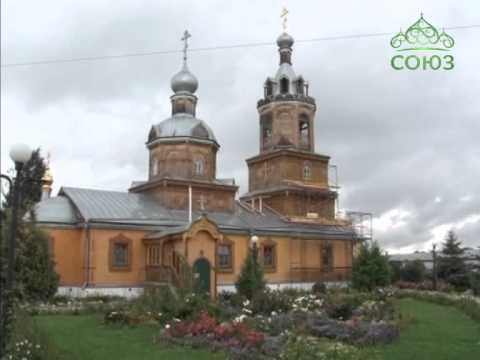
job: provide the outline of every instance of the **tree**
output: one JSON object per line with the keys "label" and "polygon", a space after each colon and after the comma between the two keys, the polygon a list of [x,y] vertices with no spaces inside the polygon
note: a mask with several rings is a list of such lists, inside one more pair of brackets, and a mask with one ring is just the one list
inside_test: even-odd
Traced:
{"label": "tree", "polygon": [[426,269],[423,261],[419,260],[414,260],[412,261],[407,261],[401,270],[401,274],[400,276],[402,280],[412,282],[420,282],[424,280],[425,276]]}
{"label": "tree", "polygon": [[52,258],[49,248],[49,243],[50,239],[47,233],[31,224],[25,224],[19,230],[18,247],[16,259],[16,279],[18,286],[18,292],[21,299],[28,301],[46,301],[53,297],[57,291],[59,282],[59,277],[55,270],[55,264]]}
{"label": "tree", "polygon": [[390,283],[391,272],[387,256],[382,254],[378,243],[374,242],[366,242],[361,245],[358,256],[354,260],[352,270],[352,284],[354,288],[361,290],[366,290],[371,291],[377,287],[385,286]]}
{"label": "tree", "polygon": [[475,296],[480,296],[480,254],[474,257],[474,261],[471,267],[471,271],[469,271],[469,278],[470,286]]}
{"label": "tree", "polygon": [[[24,166],[22,170],[22,178],[19,186],[20,200],[18,211],[18,218],[16,244],[16,256],[15,273],[17,289],[17,293],[22,300],[46,300],[57,292],[59,278],[55,271],[55,265],[50,255],[49,248],[49,237],[45,232],[35,227],[34,222],[25,222],[25,216],[28,212],[30,220],[35,220],[34,205],[41,199],[42,189],[42,181],[46,168],[43,159],[40,154],[40,149],[36,149],[32,154],[31,158]],[[12,189],[9,189],[5,203],[6,209],[2,214],[2,230],[0,234],[0,244],[2,260],[2,264],[6,263],[5,258],[11,218]],[[4,267],[1,272],[4,273]]]}
{"label": "tree", "polygon": [[450,230],[447,234],[445,241],[442,245],[442,250],[438,265],[438,274],[439,278],[443,279],[458,289],[464,289],[468,287],[468,281],[467,270],[464,258],[465,249],[461,246],[461,242],[453,230]]}
{"label": "tree", "polygon": [[[41,182],[46,170],[46,166],[40,153],[40,149],[36,149],[33,153],[29,161],[25,163],[22,169],[22,179],[19,186],[21,195],[20,201],[18,209],[19,218],[23,218],[26,213],[33,208],[33,205],[40,201],[42,196],[42,182]],[[9,192],[6,197],[5,207],[10,209],[13,199],[11,189],[9,189]]]}
{"label": "tree", "polygon": [[264,290],[266,286],[263,270],[258,262],[258,250],[255,245],[254,248],[249,251],[243,265],[242,270],[235,284],[238,293],[245,296],[246,298],[250,300],[258,293]]}

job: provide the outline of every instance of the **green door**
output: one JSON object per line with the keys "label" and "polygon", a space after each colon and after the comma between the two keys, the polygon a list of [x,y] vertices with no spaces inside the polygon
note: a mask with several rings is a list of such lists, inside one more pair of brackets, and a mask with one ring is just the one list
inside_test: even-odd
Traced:
{"label": "green door", "polygon": [[201,258],[196,260],[193,266],[193,272],[196,292],[201,293],[206,293],[204,292],[210,293],[210,264],[207,259]]}

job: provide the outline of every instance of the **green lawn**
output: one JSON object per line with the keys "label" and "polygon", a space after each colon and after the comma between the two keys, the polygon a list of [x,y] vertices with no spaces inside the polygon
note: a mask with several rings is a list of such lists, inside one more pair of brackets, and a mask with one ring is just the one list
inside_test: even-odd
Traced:
{"label": "green lawn", "polygon": [[398,307],[402,315],[413,317],[414,321],[405,329],[401,332],[400,338],[393,344],[382,348],[381,352],[384,359],[393,360],[427,359],[438,360],[458,360],[480,359],[480,325],[472,320],[455,308],[409,299],[398,300]]}
{"label": "green lawn", "polygon": [[109,327],[101,325],[99,320],[95,315],[76,316],[70,315],[66,316],[60,315],[35,317],[35,324],[51,336],[49,337],[55,348],[58,348],[61,354],[61,360],[148,360],[152,359],[159,360],[188,360],[192,359],[201,360],[210,360],[223,359],[223,356],[205,351],[193,350],[180,348],[162,347],[162,345],[153,343],[154,336],[158,333],[158,327],[153,326],[123,327]]}
{"label": "green lawn", "polygon": [[[35,317],[35,324],[48,334],[55,347],[59,348],[63,355],[62,360],[78,360],[82,359],[97,360],[148,360],[152,359],[161,360],[179,360],[183,359],[210,360],[217,360],[225,358],[220,354],[213,354],[206,351],[193,350],[181,348],[166,348],[159,344],[154,344],[153,339],[159,329],[154,326],[147,326],[115,328],[101,325],[98,318],[94,315],[82,316],[39,316]],[[398,300],[397,306],[403,315],[414,319],[401,333],[400,337],[394,344],[378,348],[384,359],[389,360],[457,360],[480,359],[480,326],[455,308],[409,299]]]}

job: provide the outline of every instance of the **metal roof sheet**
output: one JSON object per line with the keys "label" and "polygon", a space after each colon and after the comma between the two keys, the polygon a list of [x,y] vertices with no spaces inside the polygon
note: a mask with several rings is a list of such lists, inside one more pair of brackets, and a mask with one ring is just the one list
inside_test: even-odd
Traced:
{"label": "metal roof sheet", "polygon": [[[147,194],[64,187],[59,191],[59,196],[40,202],[38,206],[37,217],[37,222],[47,222],[51,219],[55,218],[62,222],[85,221],[142,226],[148,227],[155,226],[169,230],[175,227],[188,225],[188,210],[167,209]],[[218,225],[222,231],[240,231],[245,232],[282,234],[301,237],[306,236],[323,236],[327,237],[353,239],[354,235],[353,229],[347,226],[315,224],[290,222],[267,207],[261,212],[252,209],[246,204],[236,201],[234,212],[204,212],[194,211],[193,216],[194,220],[204,214]],[[77,212],[81,218],[71,215]]]}

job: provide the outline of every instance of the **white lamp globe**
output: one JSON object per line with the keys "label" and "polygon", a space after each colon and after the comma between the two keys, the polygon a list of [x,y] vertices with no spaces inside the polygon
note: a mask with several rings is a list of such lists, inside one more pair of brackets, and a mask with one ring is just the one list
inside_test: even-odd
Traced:
{"label": "white lamp globe", "polygon": [[19,163],[24,164],[31,158],[32,152],[32,151],[28,145],[22,144],[14,144],[11,148],[9,153],[10,157],[15,163]]}
{"label": "white lamp globe", "polygon": [[258,236],[254,235],[251,237],[251,240],[253,244],[257,244],[259,239]]}

